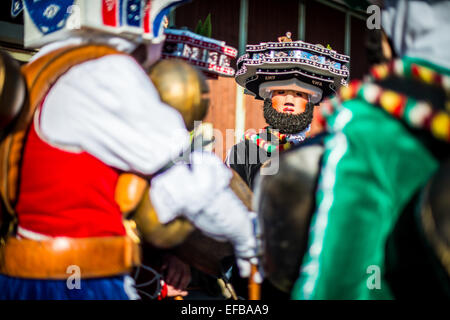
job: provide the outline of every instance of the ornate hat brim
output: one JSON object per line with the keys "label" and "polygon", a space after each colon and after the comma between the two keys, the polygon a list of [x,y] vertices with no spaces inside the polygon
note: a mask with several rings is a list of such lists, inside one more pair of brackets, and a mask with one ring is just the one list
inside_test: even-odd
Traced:
{"label": "ornate hat brim", "polygon": [[235,69],[230,65],[231,60],[237,56],[237,49],[226,45],[225,42],[199,35],[187,30],[166,29],[165,33],[167,37],[163,48],[162,57],[167,59],[174,58],[182,59],[202,70],[207,75],[214,78],[221,76],[231,77],[235,75]]}
{"label": "ornate hat brim", "polygon": [[322,91],[322,96],[327,96],[334,93],[339,86],[346,83],[345,79],[349,76],[348,68],[344,65],[349,62],[349,57],[345,55],[339,54],[335,51],[300,41],[295,42],[279,43],[272,42],[270,43],[263,43],[257,46],[247,45],[247,53],[238,59],[238,70],[235,77],[237,83],[243,87],[258,99],[264,99],[260,94],[260,87],[263,83],[272,82],[289,81],[293,79],[298,79],[301,83],[306,84],[305,89],[310,89],[310,86],[316,87]]}

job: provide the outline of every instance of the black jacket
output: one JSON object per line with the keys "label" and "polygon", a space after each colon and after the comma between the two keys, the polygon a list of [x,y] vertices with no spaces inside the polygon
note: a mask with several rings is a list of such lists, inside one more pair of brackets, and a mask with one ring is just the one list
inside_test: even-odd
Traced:
{"label": "black jacket", "polygon": [[[267,161],[275,157],[277,153],[267,153],[264,149],[260,148],[254,143],[245,139],[232,147],[227,157],[226,162],[229,167],[236,171],[252,190],[254,189],[255,178],[259,172],[262,165]],[[267,141],[275,141],[276,137],[270,134],[266,131],[260,134],[261,138]]]}

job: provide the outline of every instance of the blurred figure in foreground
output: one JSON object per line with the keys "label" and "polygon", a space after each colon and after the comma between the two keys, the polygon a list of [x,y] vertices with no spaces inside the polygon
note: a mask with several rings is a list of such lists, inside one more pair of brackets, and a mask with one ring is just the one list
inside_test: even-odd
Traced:
{"label": "blurred figure in foreground", "polygon": [[[22,69],[28,91],[27,101],[8,135],[0,142],[2,211],[0,253],[0,299],[138,299],[134,281],[129,275],[132,268],[140,265],[140,239],[136,233],[136,225],[128,219],[130,205],[119,201],[127,198],[119,195],[135,186],[122,179],[125,173],[140,176],[147,185],[152,183],[152,201],[157,213],[151,217],[160,224],[168,224],[180,217],[209,235],[231,243],[244,276],[250,273],[250,259],[256,255],[256,243],[249,211],[228,187],[233,174],[215,155],[198,152],[188,153],[187,160],[173,165],[183,151],[190,148],[189,134],[180,113],[162,102],[146,71],[160,58],[164,35],[163,19],[170,7],[186,2],[182,0],[103,1],[99,0],[24,1],[25,46],[41,49]],[[139,230],[147,229],[148,220],[135,221]],[[149,201],[150,195],[144,191],[139,197]]]}
{"label": "blurred figure in foreground", "polygon": [[355,81],[340,90],[339,95],[322,108],[326,120],[329,134],[325,137],[315,198],[315,208],[312,218],[306,250],[298,279],[292,291],[292,299],[388,299],[407,296],[422,297],[449,296],[449,185],[450,99],[450,23],[448,19],[450,1],[384,1],[382,9],[382,25],[392,44],[392,54],[400,58],[373,67],[366,81]]}

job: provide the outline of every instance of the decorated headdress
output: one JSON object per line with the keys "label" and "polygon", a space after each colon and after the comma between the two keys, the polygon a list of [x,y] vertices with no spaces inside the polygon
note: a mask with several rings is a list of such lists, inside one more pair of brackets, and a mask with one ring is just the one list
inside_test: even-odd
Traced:
{"label": "decorated headdress", "polygon": [[18,15],[24,8],[25,46],[37,48],[49,43],[76,35],[90,33],[98,31],[104,34],[111,34],[126,38],[136,43],[159,43],[165,40],[163,22],[171,7],[181,4],[188,0],[42,0],[38,1],[32,0],[13,0],[12,7],[12,15]]}
{"label": "decorated headdress", "polygon": [[203,71],[209,78],[216,78],[219,76],[231,77],[235,75],[235,70],[231,65],[231,60],[237,57],[237,49],[226,45],[224,41],[217,40],[212,38],[197,34],[188,30],[165,29],[166,39],[163,49],[162,57],[166,59],[174,58],[178,58],[186,61]]}
{"label": "decorated headdress", "polygon": [[211,38],[211,18],[209,14],[204,23],[199,21],[195,32],[181,29],[165,29],[166,40],[163,45],[162,56],[163,60],[155,64],[150,71],[150,76],[163,101],[178,110],[182,115],[188,130],[193,130],[195,121],[203,120],[206,115],[209,105],[209,98],[205,97],[209,91],[209,87],[206,81],[206,77],[216,79],[220,76],[233,77],[236,71],[231,65],[231,60],[237,56],[237,49],[228,46],[222,41]]}
{"label": "decorated headdress", "polygon": [[269,42],[246,46],[246,53],[238,59],[237,64],[238,70],[235,77],[238,84],[245,88],[247,93],[254,95],[256,99],[265,99],[270,97],[272,91],[278,89],[301,89],[309,93],[311,102],[315,104],[319,103],[323,97],[333,94],[340,85],[346,85],[346,80],[350,74],[346,65],[349,61],[350,57],[319,45],[315,45],[300,41],[286,41],[284,42]]}

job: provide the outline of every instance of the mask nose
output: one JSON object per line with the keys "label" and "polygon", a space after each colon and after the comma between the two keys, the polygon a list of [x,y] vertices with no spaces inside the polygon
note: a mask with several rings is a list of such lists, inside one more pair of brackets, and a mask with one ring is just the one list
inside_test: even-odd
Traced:
{"label": "mask nose", "polygon": [[293,104],[294,102],[294,97],[291,93],[288,93],[287,95],[286,93],[285,104],[287,103],[289,103]]}

